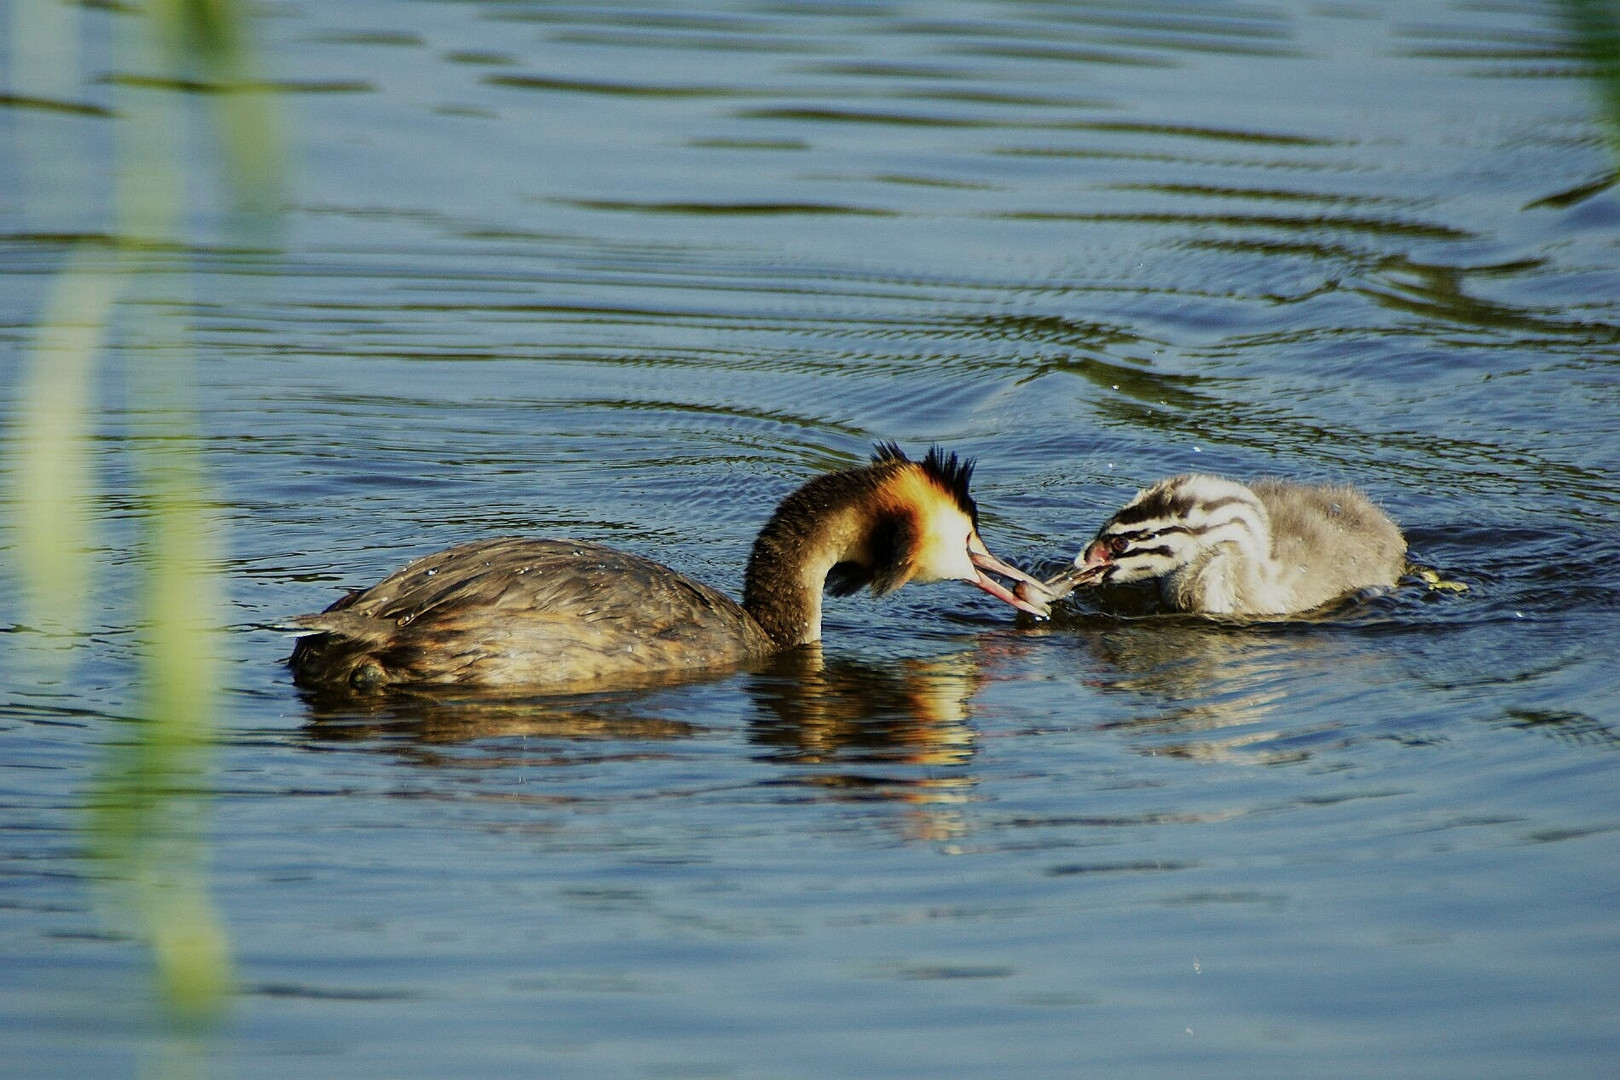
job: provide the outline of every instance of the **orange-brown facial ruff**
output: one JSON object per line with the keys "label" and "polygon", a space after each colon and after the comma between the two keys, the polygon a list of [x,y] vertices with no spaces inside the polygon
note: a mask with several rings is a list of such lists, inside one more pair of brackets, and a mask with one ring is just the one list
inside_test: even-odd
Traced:
{"label": "orange-brown facial ruff", "polygon": [[909,582],[926,582],[977,577],[968,556],[968,540],[976,531],[976,507],[966,490],[974,466],[934,447],[922,462],[912,462],[893,444],[879,444],[873,458],[878,480],[868,508],[876,524],[869,536],[869,564],[873,571],[872,593],[883,596]]}
{"label": "orange-brown facial ruff", "polygon": [[871,590],[880,596],[907,584],[963,579],[1022,610],[1041,615],[1043,610],[1018,598],[982,570],[1037,584],[1031,577],[992,556],[978,534],[978,507],[968,491],[975,463],[933,446],[921,462],[910,461],[894,443],[878,444],[873,458],[874,467],[893,466],[879,481],[872,501],[878,525],[870,535]]}

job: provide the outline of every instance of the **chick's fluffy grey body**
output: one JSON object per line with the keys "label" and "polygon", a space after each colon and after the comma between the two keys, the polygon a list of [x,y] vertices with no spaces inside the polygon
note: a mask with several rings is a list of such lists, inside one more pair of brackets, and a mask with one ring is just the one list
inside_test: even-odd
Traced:
{"label": "chick's fluffy grey body", "polygon": [[1165,479],[1143,490],[1110,518],[1076,558],[1075,566],[1047,584],[1058,595],[1075,586],[1095,586],[1105,607],[1127,595],[1117,590],[1144,583],[1155,584],[1161,607],[1178,612],[1251,616],[1303,613],[1361,589],[1395,585],[1405,568],[1406,543],[1397,525],[1358,490],[1345,486],[1304,484],[1276,479],[1260,479],[1246,485],[1217,475],[1189,474]]}
{"label": "chick's fluffy grey body", "polygon": [[1268,478],[1256,480],[1249,485],[1268,512],[1271,534],[1271,557],[1277,568],[1282,611],[1306,611],[1360,589],[1395,586],[1406,566],[1406,542],[1398,526],[1357,488],[1335,485],[1309,485]]}

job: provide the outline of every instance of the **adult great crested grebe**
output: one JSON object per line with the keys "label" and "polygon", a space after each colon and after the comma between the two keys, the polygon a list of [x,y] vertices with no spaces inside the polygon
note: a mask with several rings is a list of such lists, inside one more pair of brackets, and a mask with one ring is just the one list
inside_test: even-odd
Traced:
{"label": "adult great crested grebe", "polygon": [[1156,579],[1162,605],[1170,611],[1251,616],[1305,612],[1358,589],[1394,585],[1406,569],[1406,543],[1398,526],[1356,489],[1265,479],[1247,485],[1216,476],[1191,474],[1165,479],[1142,491],[1109,519],[1068,568],[1045,583],[1045,596],[1020,584],[1019,593],[1038,604],[1082,586],[1109,586]]}
{"label": "adult great crested grebe", "polygon": [[748,562],[742,604],[656,562],[595,544],[568,540],[504,538],[468,543],[417,560],[368,589],[349,593],[323,612],[290,620],[304,633],[287,660],[299,685],[375,689],[393,685],[528,686],[559,689],[624,684],[730,664],[821,640],[823,589],[845,596],[867,586],[879,596],[912,582],[964,580],[1025,611],[1040,614],[1045,606],[1016,597],[983,571],[1000,574],[1039,590],[1041,583],[991,555],[978,534],[977,508],[968,490],[974,463],[934,447],[921,462],[912,461],[892,442],[877,446],[870,465],[818,476],[785,498],[758,535]]}

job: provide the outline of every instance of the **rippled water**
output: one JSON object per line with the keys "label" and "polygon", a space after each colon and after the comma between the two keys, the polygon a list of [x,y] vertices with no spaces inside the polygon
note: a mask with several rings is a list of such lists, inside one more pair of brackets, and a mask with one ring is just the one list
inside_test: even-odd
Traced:
{"label": "rippled water", "polygon": [[[1620,1047],[1619,715],[1620,207],[1589,72],[1556,4],[585,4],[349,2],[263,9],[263,65],[283,92],[295,201],[274,255],[210,240],[151,259],[148,279],[187,294],[230,607],[227,713],[204,770],[175,781],[140,841],[201,871],[181,887],[120,893],[129,866],[96,850],[96,813],[144,743],[134,676],[143,499],[129,459],[142,408],[124,381],[145,359],[134,335],[108,342],[94,445],[105,568],[71,672],[39,674],[49,643],[0,600],[7,652],[0,702],[0,1047],[8,1075],[831,1077],[835,1076],[1608,1077]],[[1409,584],[1318,621],[1240,628],[1172,618],[1114,619],[1072,605],[1038,628],[951,585],[830,602],[824,651],[689,686],[558,699],[314,703],[290,686],[277,622],[453,541],[517,532],[608,540],[736,592],[752,534],[781,495],[817,471],[858,461],[882,438],[974,453],[987,540],[1004,558],[1052,569],[1144,482],[1185,469],[1340,480],[1363,486],[1407,528],[1414,557],[1466,592]],[[102,46],[117,5],[87,5],[87,78],[68,100],[0,97],[0,345],[9,432],[21,355],[70,242],[114,229],[104,197],[117,62]],[[133,896],[170,895],[220,917],[234,964],[234,992],[218,1019],[188,1027],[165,1020]],[[196,234],[214,238],[218,208],[199,195]]]}

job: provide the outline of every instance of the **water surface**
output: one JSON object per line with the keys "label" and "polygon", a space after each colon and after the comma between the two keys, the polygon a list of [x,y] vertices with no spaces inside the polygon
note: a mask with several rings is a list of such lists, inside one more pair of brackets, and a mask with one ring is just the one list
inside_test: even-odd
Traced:
{"label": "water surface", "polygon": [[[70,670],[44,664],[58,647],[2,603],[0,1048],[10,1075],[782,1077],[1609,1077],[1620,1046],[1619,714],[1620,209],[1588,69],[1555,4],[539,4],[354,2],[267,8],[256,25],[294,149],[293,201],[272,254],[230,244],[203,183],[188,248],[147,256],[153,296],[186,295],[228,602],[226,703],[213,752],[183,760],[136,817],[143,858],[105,852],[97,814],[145,767],[136,665],[144,501],[130,451],[144,417],[126,378],[145,358],[138,335],[113,335],[102,358],[94,445],[102,576]],[[786,491],[888,439],[976,454],[985,537],[1003,558],[1054,569],[1141,485],[1173,472],[1276,473],[1359,484],[1406,526],[1414,558],[1466,592],[1409,584],[1314,621],[1243,628],[1182,619],[1109,619],[1075,605],[1035,627],[975,591],[944,585],[830,602],[823,650],[691,685],[555,699],[313,702],[291,687],[277,623],[449,543],[512,532],[572,536],[637,550],[735,593],[754,531]],[[104,197],[119,61],[104,48],[112,7],[86,9],[85,79],[52,108],[16,94],[0,103],[0,352],[9,432],[23,349],[72,241],[116,229]],[[233,992],[210,1022],[177,1025],[158,1002],[139,897],[194,903],[228,934]]]}

